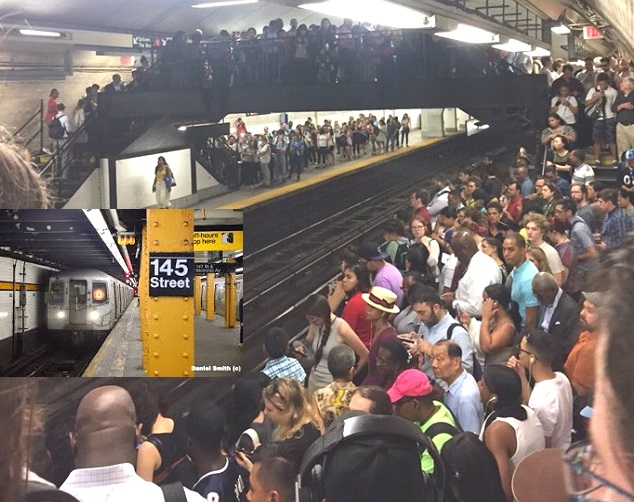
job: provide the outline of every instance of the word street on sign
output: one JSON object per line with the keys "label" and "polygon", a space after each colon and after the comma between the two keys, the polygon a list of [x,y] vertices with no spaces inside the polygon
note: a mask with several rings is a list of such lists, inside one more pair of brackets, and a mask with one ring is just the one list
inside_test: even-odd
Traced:
{"label": "word street on sign", "polygon": [[150,253],[149,296],[183,296],[194,297],[194,270],[195,270],[193,253]]}

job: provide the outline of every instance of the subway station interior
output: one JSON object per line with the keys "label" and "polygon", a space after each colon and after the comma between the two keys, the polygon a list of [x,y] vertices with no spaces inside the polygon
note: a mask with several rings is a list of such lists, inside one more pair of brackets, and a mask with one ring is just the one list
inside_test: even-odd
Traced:
{"label": "subway station interior", "polygon": [[1,228],[2,250],[1,344],[2,374],[6,376],[198,376],[226,375],[240,372],[241,355],[238,302],[242,294],[242,223],[239,213],[201,210],[57,210],[2,210]]}
{"label": "subway station interior", "polygon": [[[37,459],[28,466],[60,487],[71,471],[73,453],[66,440],[78,405],[86,395],[100,386],[120,386],[129,391],[152,376],[154,388],[170,401],[170,414],[181,416],[198,403],[212,398],[226,407],[239,377],[262,370],[268,362],[264,342],[272,328],[283,328],[292,347],[303,342],[310,329],[305,309],[314,295],[329,295],[341,277],[340,264],[365,241],[383,242],[385,225],[401,210],[412,214],[411,195],[431,189],[434,178],[453,185],[459,173],[481,175],[491,163],[505,185],[515,180],[515,161],[525,159],[533,180],[545,174],[550,143],[542,139],[555,104],[550,85],[560,74],[543,64],[566,63],[595,76],[577,97],[581,105],[601,73],[612,73],[615,90],[634,73],[634,0],[109,0],[70,0],[46,1],[3,0],[0,9],[0,237],[0,388],[9,377],[97,377],[93,378],[45,378],[10,389],[30,387],[35,405],[50,410],[50,418],[30,443]],[[567,501],[560,452],[523,470],[496,500]],[[592,120],[580,107],[577,144],[602,187],[617,186],[624,150],[609,136],[596,145]],[[607,483],[594,493],[598,500],[634,500],[634,478],[627,472],[612,498],[604,495]],[[290,132],[300,126],[315,148],[294,160]],[[406,116],[408,135],[380,144],[389,124]],[[342,131],[322,148],[315,125]],[[263,497],[261,501],[305,501],[294,494]],[[277,139],[285,137],[284,152],[275,152]],[[50,125],[61,116],[62,133]],[[419,498],[381,497],[406,502]],[[261,151],[260,134],[270,146]],[[388,414],[397,408],[388,400]]]}

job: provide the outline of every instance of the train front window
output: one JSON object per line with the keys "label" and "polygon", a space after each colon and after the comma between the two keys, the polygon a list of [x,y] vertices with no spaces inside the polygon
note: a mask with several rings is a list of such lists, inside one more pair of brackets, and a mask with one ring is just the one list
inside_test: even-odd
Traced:
{"label": "train front window", "polygon": [[58,280],[54,280],[56,281],[51,282],[49,290],[49,303],[52,305],[62,305],[64,300],[64,296],[65,286],[64,281]]}
{"label": "train front window", "polygon": [[92,299],[93,303],[101,304],[107,302],[108,298],[107,293],[107,284],[104,282],[93,282],[92,287]]}

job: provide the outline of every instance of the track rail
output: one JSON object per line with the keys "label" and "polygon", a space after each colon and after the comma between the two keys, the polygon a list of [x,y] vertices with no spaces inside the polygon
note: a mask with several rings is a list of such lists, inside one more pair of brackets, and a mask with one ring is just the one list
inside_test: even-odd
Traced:
{"label": "track rail", "polygon": [[430,182],[436,175],[451,176],[461,167],[473,165],[474,160],[478,160],[482,151],[481,145],[475,153],[476,148],[459,149],[446,157],[438,159],[427,166],[423,176],[412,176],[375,196],[364,199],[343,210],[324,218],[245,256],[249,288],[245,290],[245,317],[247,324],[244,359],[244,366],[248,371],[262,364],[261,339],[271,326],[282,326],[290,333],[297,333],[300,337],[306,324],[298,307],[312,294],[324,290],[329,281],[324,284],[324,278],[331,277],[336,265],[332,257],[340,250],[363,239],[380,240],[380,226],[394,215],[394,211],[405,204],[404,195]]}

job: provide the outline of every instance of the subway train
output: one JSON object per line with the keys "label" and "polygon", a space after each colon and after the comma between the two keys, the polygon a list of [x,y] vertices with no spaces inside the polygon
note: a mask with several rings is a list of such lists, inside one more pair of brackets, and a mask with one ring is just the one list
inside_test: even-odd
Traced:
{"label": "subway train", "polygon": [[73,337],[73,341],[98,341],[104,338],[114,326],[125,310],[134,296],[133,288],[122,282],[102,272],[95,270],[85,269],[55,273],[50,277],[47,295],[47,326],[50,334],[62,334],[81,335],[80,340]]}
{"label": "subway train", "polygon": [[[216,277],[214,280],[215,285],[214,304],[214,310],[217,315],[225,316],[225,277]],[[236,277],[236,293],[237,295],[235,304],[236,306],[236,319],[239,319],[238,308],[238,303],[243,294],[243,275],[239,273]],[[202,301],[202,311],[206,310],[206,299],[207,291],[206,280],[203,278],[201,285],[202,293],[201,291]]]}

